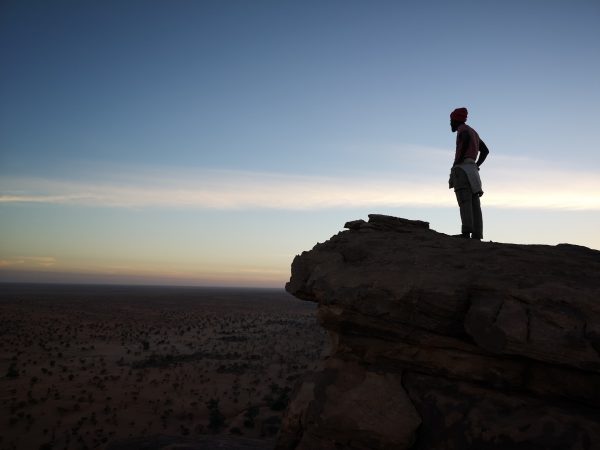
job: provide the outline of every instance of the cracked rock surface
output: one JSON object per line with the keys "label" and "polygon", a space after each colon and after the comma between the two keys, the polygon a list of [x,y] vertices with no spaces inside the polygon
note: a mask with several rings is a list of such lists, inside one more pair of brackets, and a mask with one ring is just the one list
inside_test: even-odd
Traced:
{"label": "cracked rock surface", "polygon": [[318,320],[329,332],[332,345],[319,370],[308,375],[296,392],[285,416],[277,449],[508,449],[600,449],[600,252],[583,247],[565,244],[554,246],[504,244],[455,238],[430,230],[428,223],[380,215],[369,215],[369,221],[357,220],[346,223],[346,230],[293,259],[291,278],[285,289],[298,298],[319,303]]}

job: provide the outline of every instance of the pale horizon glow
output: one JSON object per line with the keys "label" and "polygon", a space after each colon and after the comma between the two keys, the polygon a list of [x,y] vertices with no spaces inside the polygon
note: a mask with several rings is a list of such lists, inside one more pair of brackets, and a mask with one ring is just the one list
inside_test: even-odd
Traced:
{"label": "pale horizon glow", "polygon": [[[168,171],[150,176],[147,171],[132,168],[127,171],[129,181],[110,182],[74,181],[38,178],[19,178],[5,177],[0,180],[0,203],[39,203],[121,208],[192,208],[226,210],[254,209],[311,210],[338,208],[417,206],[448,207],[455,204],[454,196],[443,190],[439,177],[418,177],[412,174],[364,174],[332,177],[222,170]],[[487,207],[600,211],[600,178],[596,174],[544,166],[541,162],[525,158],[497,157],[495,161],[481,169],[485,193],[482,200]],[[442,173],[444,165],[434,169],[434,175]],[[571,180],[567,185],[556,180]],[[97,174],[97,179],[110,178]]]}

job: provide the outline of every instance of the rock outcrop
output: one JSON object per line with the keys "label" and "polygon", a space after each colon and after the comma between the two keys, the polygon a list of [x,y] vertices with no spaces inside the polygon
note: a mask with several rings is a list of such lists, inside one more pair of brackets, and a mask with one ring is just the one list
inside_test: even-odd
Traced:
{"label": "rock outcrop", "polygon": [[308,375],[296,391],[284,418],[277,448],[302,450],[323,449],[600,449],[600,252],[583,247],[564,244],[555,246],[503,244],[455,238],[430,230],[428,223],[385,216],[371,215],[369,221],[347,222],[346,230],[293,259],[291,279],[285,289],[300,299],[318,302],[318,320],[330,332],[331,348],[316,371]]}

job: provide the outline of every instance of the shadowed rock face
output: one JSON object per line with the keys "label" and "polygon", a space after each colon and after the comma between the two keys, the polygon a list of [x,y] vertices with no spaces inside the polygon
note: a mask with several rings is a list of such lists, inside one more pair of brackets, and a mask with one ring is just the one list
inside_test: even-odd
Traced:
{"label": "shadowed rock face", "polygon": [[345,231],[293,259],[291,280],[285,288],[298,298],[319,303],[318,319],[331,336],[331,353],[322,360],[320,371],[308,375],[297,391],[285,415],[277,449],[507,449],[600,449],[600,252],[573,245],[550,246],[501,244],[454,238],[429,229],[428,223],[372,214],[369,221],[347,222]]}

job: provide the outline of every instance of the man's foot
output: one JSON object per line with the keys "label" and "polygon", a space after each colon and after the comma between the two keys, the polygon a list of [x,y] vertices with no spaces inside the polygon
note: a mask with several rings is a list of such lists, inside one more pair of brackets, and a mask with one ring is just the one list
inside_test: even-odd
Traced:
{"label": "man's foot", "polygon": [[465,239],[469,239],[470,237],[470,233],[466,233],[464,232],[458,235],[453,235],[453,237],[463,238]]}

